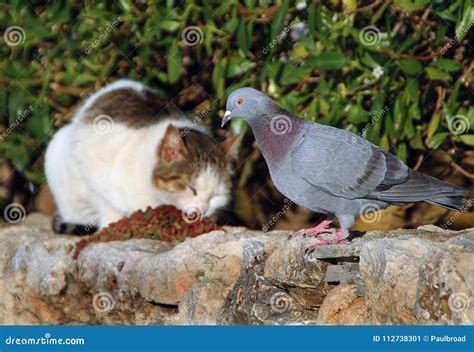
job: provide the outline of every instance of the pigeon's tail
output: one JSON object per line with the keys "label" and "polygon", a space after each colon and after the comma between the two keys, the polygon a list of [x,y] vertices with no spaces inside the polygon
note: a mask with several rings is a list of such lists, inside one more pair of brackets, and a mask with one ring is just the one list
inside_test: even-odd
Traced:
{"label": "pigeon's tail", "polygon": [[398,184],[392,186],[379,192],[376,196],[377,199],[391,203],[405,203],[423,201],[452,209],[457,209],[465,207],[463,200],[457,197],[467,194],[469,192],[464,188],[453,185],[409,169],[409,174],[408,178],[405,182]]}
{"label": "pigeon's tail", "polygon": [[448,209],[456,211],[463,211],[467,210],[471,208],[472,204],[470,200],[466,200],[462,198],[450,197],[442,197],[444,198],[440,198],[425,200],[425,202],[435,205],[447,208]]}

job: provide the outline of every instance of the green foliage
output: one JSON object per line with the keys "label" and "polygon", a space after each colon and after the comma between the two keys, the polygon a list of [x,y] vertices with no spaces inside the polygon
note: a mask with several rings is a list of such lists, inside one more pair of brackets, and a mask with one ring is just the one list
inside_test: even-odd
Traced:
{"label": "green foliage", "polygon": [[[84,4],[74,1],[48,3],[14,1],[0,4],[0,20],[2,32],[17,25],[25,32],[18,45],[10,45],[3,40],[0,46],[0,111],[0,129],[3,133],[0,150],[31,182],[41,183],[43,150],[53,131],[53,122],[63,123],[81,100],[96,88],[119,77],[139,80],[158,89],[182,109],[193,109],[199,105],[211,107],[207,117],[216,127],[219,119],[217,111],[224,107],[226,96],[236,88],[249,85],[262,89],[287,109],[310,120],[350,129],[406,160],[421,152],[435,148],[451,149],[454,145],[463,150],[473,146],[474,109],[471,105],[473,69],[468,67],[473,52],[467,42],[473,20],[471,0],[394,0],[364,10],[353,0],[311,2],[303,9],[285,0],[269,6],[266,1],[246,0],[240,4],[236,1],[136,2],[121,0]],[[30,105],[31,113],[6,134],[8,129]],[[233,128],[240,132],[243,123],[234,120]]]}

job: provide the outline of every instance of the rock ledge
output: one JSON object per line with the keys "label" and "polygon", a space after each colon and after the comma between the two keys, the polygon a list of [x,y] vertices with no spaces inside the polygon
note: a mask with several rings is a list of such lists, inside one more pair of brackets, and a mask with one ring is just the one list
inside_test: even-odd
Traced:
{"label": "rock ledge", "polygon": [[350,243],[322,248],[307,256],[303,250],[317,240],[313,239],[287,240],[288,231],[263,232],[239,228],[227,228],[174,244],[145,239],[95,244],[84,249],[77,260],[73,260],[69,248],[79,237],[54,235],[49,229],[49,217],[33,213],[19,225],[0,227],[0,324],[474,324],[473,294],[474,286],[474,229],[455,232],[432,226],[421,227],[415,230],[400,230],[389,232],[370,232]]}

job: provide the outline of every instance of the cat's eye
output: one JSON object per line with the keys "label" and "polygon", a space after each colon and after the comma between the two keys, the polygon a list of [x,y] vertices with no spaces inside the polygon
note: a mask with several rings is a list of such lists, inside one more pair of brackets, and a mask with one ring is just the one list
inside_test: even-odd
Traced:
{"label": "cat's eye", "polygon": [[240,97],[235,100],[235,104],[238,106],[242,106],[245,102],[245,100],[241,97]]}
{"label": "cat's eye", "polygon": [[197,195],[197,191],[196,190],[193,186],[189,185],[187,185],[187,189],[188,188],[192,191],[194,196],[195,196]]}

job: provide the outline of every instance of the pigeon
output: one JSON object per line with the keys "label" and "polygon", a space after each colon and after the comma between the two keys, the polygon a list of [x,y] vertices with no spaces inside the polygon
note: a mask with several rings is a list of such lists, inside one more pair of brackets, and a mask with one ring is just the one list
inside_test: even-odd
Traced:
{"label": "pigeon", "polygon": [[[381,149],[360,136],[348,131],[302,119],[286,111],[263,93],[250,87],[238,89],[230,94],[226,103],[226,111],[222,121],[222,127],[233,118],[243,118],[250,125],[257,143],[267,164],[273,183],[280,192],[296,204],[315,212],[326,214],[339,220],[341,230],[330,229],[329,224],[333,221],[327,220],[312,228],[302,230],[295,234],[296,237],[304,235],[318,237],[322,240],[308,250],[312,250],[322,245],[344,242],[356,217],[394,205],[422,201],[454,210],[466,210],[466,202],[459,197],[467,193],[467,189],[449,184],[411,169],[395,156]],[[325,233],[334,233],[333,240],[324,240],[319,235]]]}

